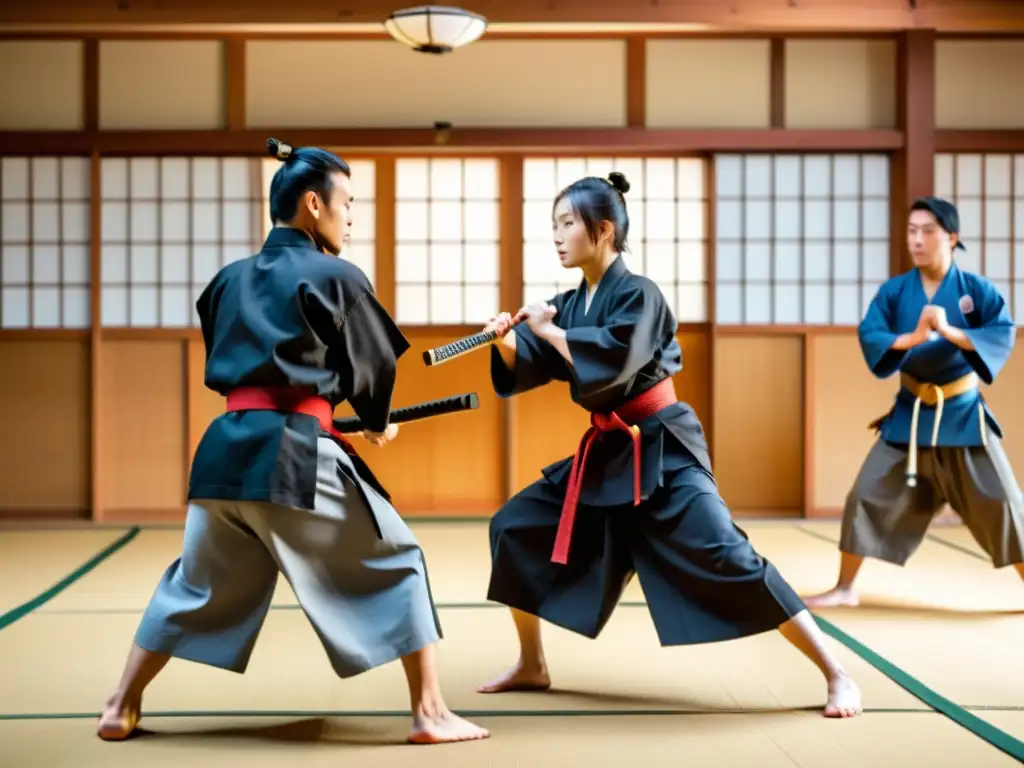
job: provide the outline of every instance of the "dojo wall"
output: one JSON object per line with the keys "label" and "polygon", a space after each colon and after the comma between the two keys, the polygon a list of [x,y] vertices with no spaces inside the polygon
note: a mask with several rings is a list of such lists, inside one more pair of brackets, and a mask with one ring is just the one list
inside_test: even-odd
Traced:
{"label": "dojo wall", "polygon": [[[483,150],[461,168],[474,189],[417,189],[410,173],[433,148],[347,152],[362,183],[356,254],[414,345],[401,364],[396,405],[473,390],[482,396],[478,412],[407,427],[387,450],[363,450],[406,514],[487,514],[552,461],[571,452],[588,422],[559,384],[503,404],[489,390],[486,355],[471,356],[425,372],[419,352],[478,328],[482,303],[507,308],[567,277],[545,272],[546,208],[563,179],[622,167],[633,178],[634,270],[657,271],[657,254],[676,256],[675,273],[658,279],[679,314],[685,369],[676,381],[681,396],[693,404],[709,432],[722,493],[737,514],[827,514],[838,508],[872,438],[865,425],[888,407],[895,385],[870,378],[858,350],[854,326],[899,249],[889,152],[809,146],[801,151],[740,150],[645,154],[597,146],[566,158],[556,153]],[[81,40],[0,40],[0,131],[190,131],[256,128],[288,140],[288,129],[429,127],[435,120],[492,128],[625,127],[714,131],[778,128],[814,131],[899,129],[897,45],[889,38],[687,39],[487,39],[448,58],[426,59],[380,40],[101,40],[94,60]],[[32,158],[21,178],[11,155],[2,159],[0,226],[0,422],[8,439],[0,447],[0,515],[90,515],[102,519],[180,518],[190,457],[203,430],[223,404],[202,385],[203,348],[190,307],[214,259],[243,255],[263,237],[267,162],[254,158],[219,159],[182,138],[182,156],[171,162],[136,147],[94,158]],[[934,186],[961,204],[975,268],[997,280],[1019,319],[1024,309],[1024,141],[1020,146],[939,148]],[[1013,73],[1024,71],[1024,40],[938,40],[935,52],[935,120],[939,130],[1023,129],[1024,111]],[[414,268],[418,218],[453,224],[444,206],[468,199],[474,215],[458,220],[456,242],[475,226],[475,277],[456,275],[444,295]],[[1024,386],[1024,363],[1018,351],[988,395],[1007,433],[1006,447],[1020,474],[1024,470],[1024,405],[1012,394]],[[338,99],[294,76],[299,64],[311,70],[337,72]],[[645,171],[654,180],[670,160],[676,190],[651,194],[635,181]],[[587,61],[594,88],[563,77],[566,61]],[[777,168],[802,181],[788,192],[771,184]]]}

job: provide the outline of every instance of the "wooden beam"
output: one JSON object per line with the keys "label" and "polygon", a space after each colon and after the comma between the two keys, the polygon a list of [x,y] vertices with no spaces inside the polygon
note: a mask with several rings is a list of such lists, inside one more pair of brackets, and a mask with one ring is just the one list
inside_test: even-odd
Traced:
{"label": "wooden beam", "polygon": [[[508,154],[501,157],[499,218],[500,226],[499,273],[500,277],[499,302],[501,310],[513,313],[523,304],[523,271],[523,160],[521,156]],[[501,402],[502,462],[502,484],[505,500],[512,497],[519,489],[516,485],[518,473],[518,439],[517,428],[518,398],[503,398]]]}
{"label": "wooden beam", "polygon": [[228,130],[244,130],[246,126],[246,41],[242,38],[229,38],[224,41],[225,71],[225,125]]}
{"label": "wooden beam", "polygon": [[935,33],[927,29],[903,33],[897,44],[897,115],[898,127],[904,134],[904,146],[894,154],[891,162],[890,249],[890,274],[895,275],[905,271],[905,224],[909,206],[916,198],[933,194],[934,186],[934,159],[936,144],[935,115]]}
{"label": "wooden beam", "polygon": [[786,49],[786,39],[777,37],[771,40],[770,55],[769,91],[770,95],[770,126],[774,129],[785,129],[786,100],[785,91],[786,63],[785,55]]}
{"label": "wooden beam", "polygon": [[82,42],[83,56],[82,82],[83,106],[83,128],[87,131],[95,131],[99,129],[99,84],[100,80],[99,71],[99,40],[89,39]]}
{"label": "wooden beam", "polygon": [[[917,0],[916,4],[900,0],[732,0],[676,0],[624,4],[621,0],[475,0],[470,7],[493,23],[626,23],[684,24],[700,30],[858,30],[903,30],[926,27],[944,31],[998,32],[1024,28],[1024,4],[991,0]],[[362,0],[358,3],[340,3],[336,0],[299,0],[287,4],[274,0],[249,0],[242,4],[229,0],[177,0],[173,3],[137,2],[132,3],[103,0],[37,0],[31,3],[4,3],[0,8],[0,24],[44,24],[59,18],[63,24],[366,24],[379,25],[396,8],[391,0]]]}
{"label": "wooden beam", "polygon": [[1024,152],[1024,129],[984,130],[955,130],[941,129],[936,131],[935,144],[936,151],[945,153],[968,152]]}
{"label": "wooden beam", "polygon": [[647,101],[646,80],[646,49],[647,41],[641,37],[631,37],[626,39],[626,88],[627,124],[630,128],[644,128],[646,124],[646,105]]}
{"label": "wooden beam", "polygon": [[295,145],[332,147],[344,153],[400,154],[404,151],[427,152],[511,152],[542,153],[606,151],[620,153],[672,153],[767,151],[773,152],[890,151],[902,148],[904,138],[899,130],[857,130],[707,129],[692,130],[625,128],[526,128],[522,129],[462,128],[455,126],[446,142],[439,145],[434,130],[414,128],[348,129],[280,129],[205,131],[178,130],[50,132],[0,132],[0,155],[74,155],[98,152],[106,156],[117,155],[265,156],[266,139],[271,135]]}
{"label": "wooden beam", "polygon": [[102,486],[102,445],[103,411],[102,407],[103,373],[103,352],[101,275],[102,271],[101,237],[102,215],[102,184],[101,159],[97,153],[92,153],[90,167],[90,263],[90,379],[89,394],[90,412],[89,416],[90,434],[90,501],[91,517],[94,522],[102,522],[104,518],[104,490]]}
{"label": "wooden beam", "polygon": [[396,166],[393,159],[386,158],[375,162],[375,276],[374,281],[377,298],[384,308],[394,317],[396,310],[396,207],[397,192]]}

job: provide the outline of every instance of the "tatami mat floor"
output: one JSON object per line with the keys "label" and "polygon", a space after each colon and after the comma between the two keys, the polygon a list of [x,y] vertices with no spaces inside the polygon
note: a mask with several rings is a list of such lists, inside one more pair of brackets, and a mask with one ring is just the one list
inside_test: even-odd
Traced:
{"label": "tatami mat floor", "polygon": [[[544,627],[555,690],[545,694],[480,695],[473,690],[516,659],[515,635],[506,612],[484,600],[489,565],[486,522],[415,522],[414,528],[426,551],[446,636],[440,651],[440,674],[449,705],[493,730],[487,742],[431,748],[405,747],[407,696],[400,665],[390,665],[349,681],[336,680],[287,583],[282,580],[248,672],[241,676],[174,661],[152,686],[146,698],[145,738],[107,745],[93,737],[93,719],[119,674],[138,619],[160,575],[180,551],[181,529],[145,528],[124,542],[125,529],[1,530],[0,539],[0,690],[0,766],[14,768],[182,764],[258,767],[292,761],[311,767],[364,758],[376,765],[471,766],[611,766],[632,759],[651,766],[793,766],[814,767],[1001,766],[1019,763],[983,737],[1024,739],[1024,587],[1012,569],[995,571],[963,528],[936,528],[906,569],[870,562],[863,569],[861,609],[820,611],[834,649],[862,686],[867,712],[853,721],[828,721],[819,715],[825,692],[819,673],[775,633],[723,644],[661,650],[635,579],[605,633],[595,642]],[[836,523],[743,521],[756,547],[803,593],[830,587],[837,567]],[[920,699],[922,689],[967,711],[980,735]],[[103,549],[114,552],[83,574],[82,565]]]}

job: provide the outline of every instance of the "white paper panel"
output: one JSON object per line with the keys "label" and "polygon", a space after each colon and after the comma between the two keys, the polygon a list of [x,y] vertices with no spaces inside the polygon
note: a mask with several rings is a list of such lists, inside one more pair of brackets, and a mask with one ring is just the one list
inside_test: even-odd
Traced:
{"label": "white paper panel", "polygon": [[962,269],[979,273],[989,278],[1006,299],[1019,325],[1024,311],[1023,295],[1017,290],[1018,279],[1024,274],[1024,242],[1020,242],[1020,233],[1024,231],[1024,154],[946,154],[936,157],[936,171],[942,170],[941,185],[937,183],[937,193],[955,202],[960,212],[962,236],[969,250],[956,252],[956,259]]}
{"label": "white paper panel", "polygon": [[772,309],[771,300],[772,286],[768,283],[747,283],[745,287],[744,306],[745,313],[744,322],[752,324],[770,323],[772,319]]}
{"label": "white paper panel", "polygon": [[467,243],[463,248],[463,282],[477,286],[499,286],[499,245],[495,243]]}
{"label": "white paper panel", "polygon": [[742,292],[740,284],[719,282],[716,286],[716,319],[719,324],[737,324],[742,322],[743,316]]}
{"label": "white paper panel", "polygon": [[[443,324],[476,323],[478,318],[466,314],[471,306],[473,313],[479,314],[479,307],[492,292],[497,296],[500,225],[498,195],[498,160],[489,158],[466,159],[452,158],[403,158],[396,161],[396,316],[400,322]],[[550,202],[545,205],[546,227],[536,234],[550,243]],[[551,166],[538,166],[540,173],[553,174]],[[414,302],[412,307],[402,307],[402,301]],[[480,296],[469,298],[474,291]]]}
{"label": "white paper panel", "polygon": [[375,250],[373,244],[354,242],[349,243],[340,256],[348,260],[360,268],[372,285],[375,285]]}
{"label": "white paper panel", "polygon": [[743,181],[744,177],[743,164],[743,157],[736,155],[718,155],[715,159],[715,179],[716,185],[715,194],[717,198],[741,199],[743,195]]}
{"label": "white paper panel", "polygon": [[159,304],[157,286],[132,285],[129,292],[130,305],[129,310],[129,324],[136,327],[154,327],[158,325],[158,312]]}
{"label": "white paper panel", "polygon": [[25,287],[4,287],[0,293],[0,320],[3,328],[24,328],[29,327],[29,289]]}
{"label": "white paper panel", "polygon": [[462,257],[462,248],[459,243],[453,244],[433,244],[430,249],[429,262],[429,271],[431,284],[442,283],[459,285],[462,279],[463,272]]}
{"label": "white paper panel", "polygon": [[889,161],[887,155],[829,154],[799,155],[717,155],[715,159],[716,192],[715,207],[717,297],[727,303],[718,307],[719,321],[755,324],[856,324],[859,320],[864,284],[875,285],[888,278],[889,246]]}
{"label": "white paper panel", "polygon": [[830,285],[825,283],[805,283],[803,287],[804,297],[804,323],[818,325],[832,323],[831,310],[831,294]]}
{"label": "white paper panel", "polygon": [[[144,158],[106,158],[101,161],[102,282],[101,321],[105,326],[180,327],[194,323],[193,292],[201,290],[223,265],[256,252],[263,238],[253,220],[254,213],[265,208],[254,176],[263,162],[240,157]],[[63,229],[66,235],[88,235],[88,207],[75,208],[65,204]],[[65,176],[75,180],[83,170],[87,181],[88,165],[81,169],[66,169]]]}
{"label": "white paper panel", "polygon": [[30,283],[30,254],[29,247],[25,245],[7,245],[2,250],[2,261],[0,261],[0,276],[4,285],[24,285]]}
{"label": "white paper panel", "polygon": [[186,158],[163,158],[161,162],[161,197],[163,201],[183,201],[189,199],[190,177],[190,160]]}
{"label": "white paper panel", "polygon": [[1007,241],[995,241],[989,240],[984,243],[984,260],[985,264],[984,271],[987,277],[994,280],[1009,280],[1011,276],[1011,243]]}
{"label": "white paper panel", "polygon": [[190,325],[191,321],[190,293],[187,285],[163,285],[160,292],[160,326],[165,327],[186,327]]}
{"label": "white paper panel", "polygon": [[83,244],[65,244],[62,249],[62,277],[60,282],[65,285],[89,286],[91,279],[91,246]]}
{"label": "white paper panel", "polygon": [[774,277],[777,282],[784,283],[799,283],[802,275],[800,246],[799,242],[777,240],[774,244]]}
{"label": "white paper panel", "polygon": [[101,290],[101,324],[105,326],[126,326],[128,322],[128,293],[125,287],[104,285]]}
{"label": "white paper panel", "polygon": [[427,285],[421,284],[398,283],[396,287],[396,321],[401,324],[426,324],[430,321],[429,306],[429,297]]}
{"label": "white paper panel", "polygon": [[91,242],[90,221],[90,204],[82,202],[64,202],[61,209],[61,239],[66,243],[87,243]]}
{"label": "white paper panel", "polygon": [[32,192],[31,196],[33,200],[43,200],[56,201],[60,199],[59,182],[59,159],[54,157],[39,157],[30,159]]}
{"label": "white paper panel", "polygon": [[838,325],[855,325],[861,320],[861,301],[859,283],[835,283],[833,287],[833,322]]}
{"label": "white paper panel", "polygon": [[38,245],[33,246],[31,259],[32,265],[32,272],[31,279],[34,284],[60,285],[61,269],[61,249],[55,245]]}
{"label": "white paper panel", "polygon": [[934,164],[934,185],[935,195],[949,200],[955,196],[954,167],[953,156],[948,154],[936,154]]}
{"label": "white paper panel", "polygon": [[763,155],[748,155],[744,160],[743,195],[748,202],[753,199],[768,200],[772,195],[772,157]]}
{"label": "white paper panel", "polygon": [[473,324],[483,325],[500,310],[499,303],[499,285],[480,285],[463,289],[463,322]]}
{"label": "white paper panel", "polygon": [[749,283],[770,282],[772,278],[772,257],[771,244],[768,240],[761,242],[749,242],[745,243],[744,260],[744,279]]}
{"label": "white paper panel", "polygon": [[129,195],[132,200],[144,199],[152,201],[159,197],[158,190],[159,186],[158,175],[159,164],[157,158],[131,158],[128,164],[128,169],[130,193]]}
{"label": "white paper panel", "polygon": [[35,286],[32,290],[32,326],[38,328],[61,328],[61,311],[60,288],[55,286]]}
{"label": "white paper panel", "polygon": [[776,282],[773,287],[774,293],[774,315],[773,322],[780,324],[800,324],[803,320],[802,312],[801,287],[798,282]]}
{"label": "white paper panel", "polygon": [[955,162],[955,180],[957,196],[981,197],[982,192],[982,155],[956,155]]}
{"label": "white paper panel", "polygon": [[88,297],[90,248],[89,159],[74,157],[0,157],[0,281],[7,290],[0,294],[0,328],[30,328],[89,327],[88,300],[84,304],[85,318],[81,316],[83,308],[72,300],[65,320],[64,288],[76,288]]}
{"label": "white paper panel", "polygon": [[70,286],[65,285],[62,289],[62,297],[63,327],[83,329],[90,327],[90,291],[88,287]]}
{"label": "white paper panel", "polygon": [[834,169],[832,194],[835,198],[856,200],[861,194],[861,158],[855,155],[843,155],[834,157]]}
{"label": "white paper panel", "polygon": [[703,282],[696,284],[678,284],[677,289],[677,299],[674,309],[677,321],[681,323],[700,322],[706,321],[708,317],[707,296],[707,286]]}
{"label": "white paper panel", "polygon": [[[680,284],[688,286],[688,290],[692,290],[706,283],[707,279],[705,243],[701,242],[678,242],[676,256],[676,278]],[[706,298],[702,305],[706,304]]]}

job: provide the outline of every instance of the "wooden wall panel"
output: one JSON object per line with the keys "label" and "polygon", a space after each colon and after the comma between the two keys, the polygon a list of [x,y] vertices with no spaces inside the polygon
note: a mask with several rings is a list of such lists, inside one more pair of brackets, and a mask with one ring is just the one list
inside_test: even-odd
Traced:
{"label": "wooden wall panel", "polygon": [[202,339],[190,339],[187,343],[186,374],[186,403],[187,411],[186,438],[189,463],[194,458],[195,452],[206,429],[215,418],[225,411],[225,399],[204,385],[205,349]]}
{"label": "wooden wall panel", "polygon": [[803,501],[803,396],[802,341],[799,336],[760,336],[752,334],[719,336],[715,341],[714,402],[715,471],[723,497],[731,510],[799,515]]}
{"label": "wooden wall panel", "polygon": [[[404,127],[429,128],[436,121],[450,121],[457,130],[466,126],[481,127],[553,126],[622,127],[626,126],[626,48],[624,40],[483,40],[458,51],[457,55],[437,57],[418,55],[391,41],[250,41],[247,45],[246,91],[248,127]],[[345,98],[326,98],[316,79],[296,78],[296,70],[315,72],[348,71],[359,76],[346,76],[339,92]],[[571,98],[566,97],[565,80],[552,74],[564,70],[568,62],[585,62],[588,80],[601,87],[573,89]]]}
{"label": "wooden wall panel", "polygon": [[187,486],[185,428],[185,350],[182,341],[150,341],[104,341],[103,346],[103,366],[100,383],[100,394],[104,423],[101,442],[103,502],[108,518],[137,513],[136,519],[144,520],[148,511],[181,510],[184,506]]}
{"label": "wooden wall panel", "polygon": [[161,41],[103,40],[99,45],[99,123],[102,130],[151,129],[201,130],[223,128],[226,123],[226,74],[224,45],[221,41],[191,40]]}
{"label": "wooden wall panel", "polygon": [[935,56],[935,118],[937,127],[943,129],[1011,129],[1024,127],[1024,99],[1020,98],[1021,90],[1021,74],[1024,70],[1024,40],[1003,40],[968,39],[964,40],[941,40],[936,43]]}
{"label": "wooden wall panel", "polygon": [[796,129],[861,129],[892,128],[896,126],[896,43],[891,40],[790,39],[785,42],[785,127]]}
{"label": "wooden wall panel", "polygon": [[991,387],[982,389],[983,395],[1003,431],[1003,445],[1019,483],[1024,484],[1024,395],[1024,344],[1019,328],[1017,346],[1000,375]]}
{"label": "wooden wall panel", "polygon": [[0,341],[0,369],[6,374],[0,377],[0,422],[3,426],[3,438],[0,442],[0,463],[3,479],[0,483],[0,514],[43,514],[47,512],[87,512],[89,507],[90,471],[89,450],[89,359],[87,341]]}
{"label": "wooden wall panel", "polygon": [[684,331],[677,334],[677,339],[682,348],[683,356],[683,369],[675,378],[676,393],[679,399],[686,402],[693,408],[710,438],[712,411],[711,339],[709,330],[703,331]]}
{"label": "wooden wall panel", "polygon": [[7,131],[76,131],[84,128],[84,95],[82,85],[83,63],[83,43],[79,41],[0,40],[0,130]]}
{"label": "wooden wall panel", "polygon": [[646,41],[647,57],[645,73],[647,128],[767,128],[770,124],[770,41],[766,39],[741,40],[654,39]]}
{"label": "wooden wall panel", "polygon": [[[489,514],[500,506],[502,499],[502,463],[501,406],[489,383],[487,351],[482,350],[432,369],[424,366],[422,351],[453,340],[467,330],[403,328],[412,347],[399,362],[398,377],[393,402],[395,408],[439,398],[473,392],[479,395],[478,410],[403,425],[394,443],[377,449],[357,435],[352,437],[353,444],[391,494],[396,507],[403,516],[430,515],[470,515]],[[335,411],[338,417],[352,414],[351,408],[345,403]]]}
{"label": "wooden wall panel", "polygon": [[813,393],[810,416],[813,436],[809,450],[813,451],[812,508],[816,515],[833,515],[840,509],[862,463],[877,436],[867,425],[890,409],[898,386],[895,377],[881,381],[870,373],[863,358],[856,333],[847,334],[812,335],[808,340],[812,347],[812,368],[808,376]]}

